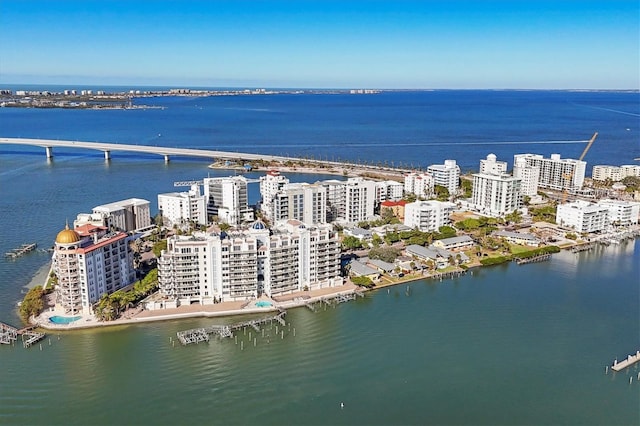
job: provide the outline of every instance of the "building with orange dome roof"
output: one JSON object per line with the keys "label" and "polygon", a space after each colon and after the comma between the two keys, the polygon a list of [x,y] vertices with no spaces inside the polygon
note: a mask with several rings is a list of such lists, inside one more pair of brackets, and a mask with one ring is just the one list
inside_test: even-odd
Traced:
{"label": "building with orange dome roof", "polygon": [[93,304],[97,302],[103,294],[110,294],[134,282],[135,278],[135,270],[133,266],[133,257],[129,242],[129,236],[122,232],[108,232],[107,228],[88,224],[72,229],[68,225],[56,235],[54,254],[52,260],[53,270],[58,278],[56,304],[62,307],[70,315],[91,313]]}

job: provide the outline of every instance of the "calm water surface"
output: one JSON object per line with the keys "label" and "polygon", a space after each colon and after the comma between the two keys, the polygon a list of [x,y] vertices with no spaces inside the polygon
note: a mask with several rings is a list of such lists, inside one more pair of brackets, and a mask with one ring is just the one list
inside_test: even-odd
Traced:
{"label": "calm water surface", "polygon": [[576,255],[562,252],[549,262],[523,266],[511,265],[485,269],[455,280],[422,281],[369,293],[366,298],[314,313],[304,308],[289,311],[284,340],[267,328],[265,338],[258,334],[255,348],[249,336],[240,333],[238,345],[232,339],[188,347],[174,346],[169,342],[178,330],[225,321],[209,319],[167,322],[126,327],[51,335],[42,348],[3,347],[2,352],[3,377],[0,391],[0,424],[13,424],[259,424],[638,424],[639,382],[628,383],[628,377],[638,375],[638,366],[623,372],[605,374],[605,366],[616,357],[620,358],[638,349],[639,242]]}

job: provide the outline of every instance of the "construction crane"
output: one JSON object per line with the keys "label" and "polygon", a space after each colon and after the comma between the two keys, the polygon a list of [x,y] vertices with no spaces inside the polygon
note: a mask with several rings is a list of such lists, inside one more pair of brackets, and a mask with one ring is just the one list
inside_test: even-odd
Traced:
{"label": "construction crane", "polygon": [[[575,166],[571,173],[561,175],[567,180],[566,183],[562,198],[562,204],[565,204],[568,194],[568,189],[571,185],[575,170]],[[589,141],[577,161],[582,161],[591,147],[598,135],[598,132],[595,132]]]}

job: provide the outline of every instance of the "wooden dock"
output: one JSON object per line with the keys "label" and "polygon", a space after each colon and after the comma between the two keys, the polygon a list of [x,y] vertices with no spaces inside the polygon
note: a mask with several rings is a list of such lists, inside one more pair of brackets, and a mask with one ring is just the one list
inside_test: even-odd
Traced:
{"label": "wooden dock", "polygon": [[330,307],[334,307],[339,304],[357,299],[357,297],[366,297],[362,291],[355,291],[351,293],[341,294],[332,295],[319,298],[312,302],[306,302],[305,306],[313,312],[317,312],[317,303],[321,307],[324,305]]}
{"label": "wooden dock", "polygon": [[21,332],[23,347],[27,348],[41,340],[45,338],[45,334],[31,330],[25,330]]}
{"label": "wooden dock", "polygon": [[24,244],[17,248],[5,253],[5,257],[8,257],[14,259],[18,257],[22,256],[36,249],[37,245],[37,243],[26,243],[28,244]]}
{"label": "wooden dock", "polygon": [[527,258],[524,258],[520,259],[520,258],[516,259],[516,263],[519,265],[527,264],[530,263],[546,261],[551,259],[551,254],[544,254],[540,255]]}
{"label": "wooden dock", "polygon": [[634,355],[630,355],[625,359],[623,361],[619,362],[615,359],[611,368],[615,371],[617,372],[622,370],[630,366],[639,361],[640,361],[640,350],[638,350]]}
{"label": "wooden dock", "polygon": [[233,332],[246,327],[252,327],[256,332],[260,332],[260,326],[266,323],[274,321],[278,322],[282,326],[286,326],[286,321],[282,318],[286,315],[286,311],[282,310],[278,315],[255,320],[246,321],[232,325],[216,325],[208,327],[180,331],[176,333],[179,341],[184,346],[195,343],[206,342],[210,341],[210,336],[217,336],[223,338],[228,338],[233,337]]}
{"label": "wooden dock", "polygon": [[0,322],[0,344],[12,344],[17,339],[18,331],[17,329],[9,325]]}
{"label": "wooden dock", "polygon": [[441,281],[444,279],[455,278],[460,277],[466,273],[466,271],[464,270],[454,270],[456,271],[442,272],[437,272],[427,276],[427,278],[437,279]]}
{"label": "wooden dock", "polygon": [[34,331],[35,326],[27,327],[22,329],[18,329],[7,324],[0,323],[0,344],[13,344],[19,335],[22,337],[23,347],[27,348],[44,338],[46,334]]}
{"label": "wooden dock", "polygon": [[571,252],[573,253],[577,253],[590,250],[595,247],[595,244],[593,243],[588,243],[586,244],[582,244],[574,246],[571,248]]}

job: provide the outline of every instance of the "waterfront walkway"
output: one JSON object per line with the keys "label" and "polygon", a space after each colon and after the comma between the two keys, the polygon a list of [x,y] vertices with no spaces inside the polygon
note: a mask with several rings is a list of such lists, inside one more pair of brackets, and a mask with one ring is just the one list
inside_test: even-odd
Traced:
{"label": "waterfront walkway", "polygon": [[[303,306],[307,303],[313,303],[325,298],[331,298],[349,294],[361,290],[356,286],[349,282],[342,286],[308,291],[302,291],[271,299],[264,296],[257,300],[248,301],[225,302],[209,305],[192,304],[178,307],[153,310],[139,310],[125,311],[119,319],[112,321],[100,321],[92,315],[83,315],[81,319],[67,324],[55,324],[48,321],[51,316],[66,315],[64,311],[53,309],[47,310],[39,315],[36,319],[37,325],[46,329],[65,330],[134,324],[149,322],[181,319],[202,317],[207,318],[266,313]],[[256,306],[256,302],[267,300],[272,302],[271,306]]]}

